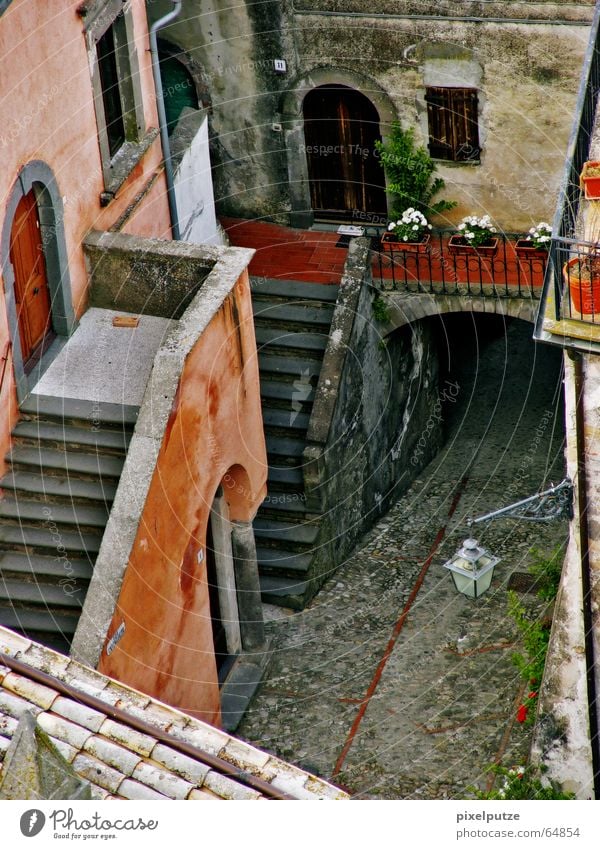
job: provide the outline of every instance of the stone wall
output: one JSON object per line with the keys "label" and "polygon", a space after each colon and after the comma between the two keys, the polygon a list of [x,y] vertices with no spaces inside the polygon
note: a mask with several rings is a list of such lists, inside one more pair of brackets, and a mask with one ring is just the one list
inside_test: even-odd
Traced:
{"label": "stone wall", "polygon": [[[588,705],[589,696],[586,684],[586,656],[583,608],[581,550],[579,539],[579,481],[578,470],[574,365],[569,357],[565,356],[566,457],[568,474],[575,483],[574,512],[559,593],[556,600],[555,613],[540,700],[533,756],[548,766],[548,776],[582,799],[595,798],[591,754]],[[585,435],[585,464],[587,468],[589,545],[594,644],[596,663],[596,689],[600,688],[600,673],[597,660],[600,656],[600,629],[598,625],[598,611],[600,603],[600,570],[598,558],[600,550],[600,362],[596,356],[583,355]]]}
{"label": "stone wall", "polygon": [[439,398],[437,346],[433,330],[426,321],[407,326],[384,338],[382,324],[375,319],[372,306],[379,293],[371,286],[368,241],[359,238],[351,244],[312,414],[304,458],[310,465],[305,477],[309,511],[319,512],[326,505],[314,570],[317,581],[348,554],[361,536],[408,486],[439,449],[442,439],[441,417],[435,413]]}

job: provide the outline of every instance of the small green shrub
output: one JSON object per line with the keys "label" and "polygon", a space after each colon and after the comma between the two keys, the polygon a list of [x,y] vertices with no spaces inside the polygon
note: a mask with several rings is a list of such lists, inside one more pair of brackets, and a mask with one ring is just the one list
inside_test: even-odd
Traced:
{"label": "small green shrub", "polygon": [[536,579],[536,584],[538,587],[537,594],[539,598],[550,601],[555,598],[557,593],[561,576],[564,554],[563,545],[558,545],[550,554],[546,554],[535,548],[531,549],[530,553],[534,559],[533,563],[529,566],[529,571]]}
{"label": "small green shrub", "polygon": [[376,297],[373,302],[372,305],[373,314],[376,320],[382,322],[388,322],[390,319],[390,312],[387,303],[380,297]]}
{"label": "small green shrub", "polygon": [[564,792],[556,783],[549,780],[542,782],[543,767],[514,767],[509,769],[501,766],[495,765],[490,767],[490,771],[501,777],[502,781],[499,785],[486,792],[473,788],[468,788],[477,799],[488,800],[570,800],[575,798],[574,794]]}
{"label": "small green shrub", "polygon": [[414,128],[403,130],[401,124],[397,121],[392,124],[389,138],[386,143],[378,141],[375,145],[388,180],[387,192],[392,195],[392,218],[399,218],[407,208],[413,207],[425,214],[438,214],[449,210],[456,206],[456,202],[441,200],[433,202],[433,198],[446,186],[443,178],[433,176],[437,168],[436,163],[432,160],[424,146],[417,146],[414,137]]}
{"label": "small green shrub", "polygon": [[511,658],[524,679],[534,685],[539,685],[543,674],[550,633],[549,626],[538,618],[532,618],[520,601],[515,591],[508,591],[508,610],[515,622],[520,633],[526,654],[514,653]]}

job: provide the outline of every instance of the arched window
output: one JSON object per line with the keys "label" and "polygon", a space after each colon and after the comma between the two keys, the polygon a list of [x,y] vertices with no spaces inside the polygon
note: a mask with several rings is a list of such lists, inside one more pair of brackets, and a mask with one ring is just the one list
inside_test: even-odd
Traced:
{"label": "arched window", "polygon": [[169,135],[171,135],[179,120],[182,111],[186,108],[199,109],[200,105],[195,82],[193,76],[187,68],[171,50],[159,45],[159,56],[162,84],[162,89]]}

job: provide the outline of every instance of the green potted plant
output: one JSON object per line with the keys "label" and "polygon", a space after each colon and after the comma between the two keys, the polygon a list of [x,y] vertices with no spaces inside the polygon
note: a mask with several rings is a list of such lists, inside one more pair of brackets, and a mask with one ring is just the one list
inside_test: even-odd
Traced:
{"label": "green potted plant", "polygon": [[546,259],[551,240],[552,228],[547,222],[539,222],[536,226],[531,228],[526,236],[516,241],[515,249],[516,255],[522,258],[537,259]]}
{"label": "green potted plant", "polygon": [[458,233],[452,236],[449,241],[448,247],[450,254],[475,254],[485,257],[493,257],[497,251],[499,241],[495,235],[496,230],[487,214],[481,217],[473,216],[466,216],[458,225]]}
{"label": "green potted plant", "polygon": [[563,278],[568,289],[574,311],[582,316],[587,315],[600,316],[600,253],[592,252],[585,254],[581,254],[570,259],[563,267]]}
{"label": "green potted plant", "polygon": [[388,225],[387,230],[382,236],[381,243],[383,251],[395,251],[393,250],[420,252],[427,252],[429,248],[431,226],[423,213],[413,207],[408,207],[397,221],[391,221]]}
{"label": "green potted plant", "polygon": [[600,199],[600,161],[587,161],[584,164],[580,177],[580,187],[584,190],[585,198],[589,200],[595,200]]}

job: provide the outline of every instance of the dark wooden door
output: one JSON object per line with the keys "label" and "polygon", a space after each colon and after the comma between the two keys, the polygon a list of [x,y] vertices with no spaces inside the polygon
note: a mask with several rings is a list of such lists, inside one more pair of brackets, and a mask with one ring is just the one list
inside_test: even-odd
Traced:
{"label": "dark wooden door", "polygon": [[51,303],[47,279],[37,204],[33,190],[21,199],[16,210],[11,233],[10,248],[10,259],[13,267],[15,280],[15,296],[22,356],[25,364],[35,355],[36,349],[40,348],[50,327]]}
{"label": "dark wooden door", "polygon": [[381,139],[378,113],[372,103],[359,91],[340,85],[316,87],[306,95],[304,102],[304,125],[312,207],[315,212],[330,213],[335,217],[351,219],[353,211],[385,215],[386,206],[384,173],[374,149],[374,142]]}

